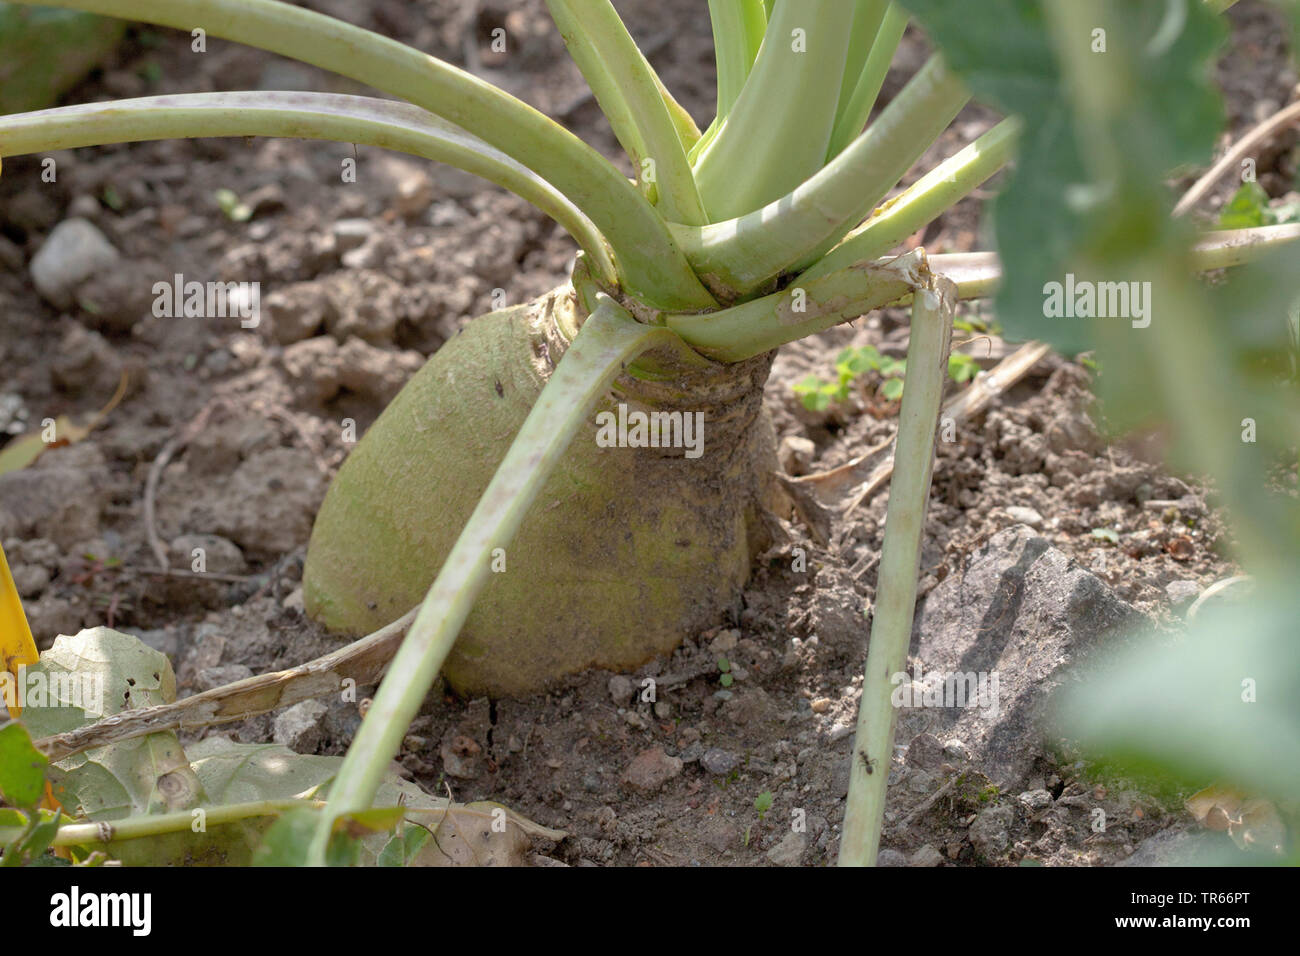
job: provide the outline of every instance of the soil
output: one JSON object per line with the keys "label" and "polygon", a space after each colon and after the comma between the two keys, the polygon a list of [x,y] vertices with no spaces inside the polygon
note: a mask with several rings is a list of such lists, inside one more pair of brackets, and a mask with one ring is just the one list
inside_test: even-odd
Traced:
{"label": "soil", "polygon": [[[101,623],[129,631],[172,656],[183,695],[307,660],[343,644],[304,618],[299,580],[311,523],[329,480],[350,446],[423,360],[476,315],[538,295],[563,280],[575,246],[528,204],[462,173],[364,147],[285,140],[190,140],[57,153],[57,182],[42,183],[39,156],[7,161],[0,184],[0,427],[13,435],[65,414],[83,421],[108,402],[125,374],[127,394],[85,441],[51,450],[0,494],[0,531],[39,643]],[[436,689],[408,734],[399,764],[424,787],[464,800],[495,799],[570,837],[538,848],[537,861],[587,865],[822,865],[835,860],[887,491],[831,524],[830,547],[815,546],[801,523],[786,524],[788,541],[763,556],[736,612],[630,676],[592,670],[528,699],[456,699]],[[1230,535],[1201,482],[1163,471],[1155,438],[1106,442],[1086,366],[1053,355],[940,446],[922,563],[924,596],[1001,530],[1023,522],[1142,614],[1171,627],[1200,588],[1235,572],[1223,555]],[[1125,788],[1102,789],[1047,742],[1028,735],[1021,744],[1033,757],[1011,793],[981,785],[981,753],[951,739],[926,773],[909,772],[934,739],[911,741],[908,765],[894,762],[882,862],[1110,865],[1131,856],[1144,840],[1187,825],[1182,807]],[[375,29],[472,69],[560,119],[612,158],[617,147],[538,1],[311,2],[307,5]],[[870,344],[900,358],[906,348],[906,313],[885,311],[782,349],[765,393],[791,473],[813,473],[842,463],[891,435],[897,410],[865,379],[847,403],[817,415],[802,408],[791,387],[810,373],[829,378],[841,347]],[[200,55],[178,34],[138,27],[108,67],[71,93],[68,103],[177,91],[286,88],[362,92],[354,83],[212,38]],[[704,126],[714,83],[706,6],[692,0],[628,0],[617,4],[668,85]],[[1232,10],[1233,42],[1220,67],[1234,137],[1288,100],[1296,83],[1275,13],[1249,0]],[[56,310],[37,293],[27,266],[56,224],[73,216],[92,221],[122,255],[116,267],[79,290],[79,305]],[[262,282],[263,323],[152,317],[145,289],[178,272],[190,278]],[[996,181],[908,242],[938,253],[988,248],[978,212]],[[311,753],[342,754],[360,722],[355,704],[328,702],[314,733],[294,740]],[[1259,159],[1259,182],[1275,197],[1294,187],[1295,135],[1280,137]],[[160,460],[154,525],[172,568],[186,569],[202,547],[208,576],[159,576],[145,512],[147,478]],[[917,168],[953,153],[997,120],[991,110],[968,107]],[[1062,807],[1099,805],[1124,824],[1123,838],[1096,840],[1084,811],[1037,814],[1039,790]],[[910,31],[883,94],[887,101],[928,53],[923,37]],[[259,742],[278,732],[270,715],[207,731]],[[988,334],[962,347],[987,368],[1015,348]],[[244,222],[226,216],[216,195],[232,189],[252,213]],[[509,53],[490,52],[494,28],[507,30]],[[355,158],[358,182],[340,183],[340,166]],[[791,837],[792,811],[802,811],[807,831]],[[645,678],[654,678],[657,701],[641,700]],[[1225,184],[1204,207],[1211,212],[1231,191]],[[987,840],[989,826],[1004,826],[1009,839]]]}

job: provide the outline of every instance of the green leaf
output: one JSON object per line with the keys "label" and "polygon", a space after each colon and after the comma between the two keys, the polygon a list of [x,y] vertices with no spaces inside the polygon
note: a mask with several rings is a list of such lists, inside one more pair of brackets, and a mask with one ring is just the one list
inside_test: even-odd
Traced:
{"label": "green leaf", "polygon": [[415,859],[432,837],[431,832],[424,827],[416,825],[408,825],[390,839],[378,856],[377,865],[385,867],[396,867],[405,866]]}
{"label": "green leaf", "polygon": [[771,809],[775,800],[772,791],[764,791],[757,795],[754,801],[754,806],[761,816]]}
{"label": "green leaf", "polygon": [[[1210,82],[1210,64],[1226,34],[1222,21],[1198,3],[1139,3],[1096,0],[1086,5],[1088,33],[1069,29],[1063,40],[1087,70],[1082,84],[1122,86],[1122,108],[1105,119],[1107,131],[1120,146],[1122,168],[1107,182],[1093,178],[1085,151],[1095,147],[1081,128],[1076,87],[1066,77],[1045,0],[985,0],[974,17],[964,0],[904,0],[980,100],[1024,118],[1020,158],[1014,174],[994,205],[995,232],[1006,274],[998,300],[999,319],[1012,339],[1043,339],[1069,354],[1095,346],[1097,322],[1047,318],[1044,286],[1081,270],[1087,258],[1100,255],[1104,268],[1117,271],[1128,254],[1173,239],[1167,218],[1173,202],[1162,178],[1176,165],[1206,163],[1223,120],[1223,104]],[[1180,23],[1166,24],[1165,15],[1175,6],[1187,15]],[[1097,30],[1104,31],[1106,52],[1094,52]]]}
{"label": "green leaf", "polygon": [[[29,693],[22,721],[35,738],[61,733],[128,709],[168,703],[175,699],[175,679],[169,658],[130,635],[100,627],[57,638],[38,664],[28,668]],[[80,807],[91,820],[111,820],[135,814],[173,811],[198,807],[204,800],[203,790],[175,733],[161,732],[77,753],[53,765],[49,775],[61,802],[72,811]],[[32,695],[38,686],[42,692],[38,698]]]}
{"label": "green leaf", "polygon": [[11,723],[0,729],[0,795],[9,803],[17,807],[32,808],[39,803],[44,790],[45,776],[48,760],[33,744],[28,730],[19,723]]}
{"label": "green leaf", "polygon": [[1300,644],[1295,639],[1294,580],[1259,589],[1245,602],[1202,607],[1189,631],[1177,638],[1176,653],[1170,653],[1165,639],[1140,634],[1095,658],[1101,662],[1076,675],[1084,679],[1069,682],[1057,703],[1056,725],[1060,733],[1117,771],[1162,781],[1172,787],[1199,787],[1216,780],[1284,801],[1300,798],[1300,704],[1291,685],[1300,668]]}
{"label": "green leaf", "polygon": [[882,397],[890,401],[895,401],[900,399],[904,390],[904,380],[901,378],[888,378],[882,385],[880,389],[880,393]]}
{"label": "green leaf", "polygon": [[961,384],[975,377],[980,370],[979,364],[972,356],[958,352],[952,352],[949,358],[948,365],[949,377],[954,381]]}
{"label": "green leaf", "polygon": [[1270,199],[1266,191],[1256,182],[1249,182],[1242,185],[1221,212],[1218,224],[1221,229],[1252,228],[1276,223],[1277,219],[1269,205]]}

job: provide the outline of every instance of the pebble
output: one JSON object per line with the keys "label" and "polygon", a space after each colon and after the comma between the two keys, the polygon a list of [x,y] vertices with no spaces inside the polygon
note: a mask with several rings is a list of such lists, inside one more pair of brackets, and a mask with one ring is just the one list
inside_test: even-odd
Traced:
{"label": "pebble", "polygon": [[1197,582],[1188,580],[1176,580],[1168,583],[1165,587],[1165,593],[1172,606],[1179,610],[1191,604],[1201,592],[1201,587]]}
{"label": "pebble", "polygon": [[710,652],[715,655],[731,652],[736,647],[740,637],[740,631],[736,629],[724,629],[713,640],[710,644]]}
{"label": "pebble", "polygon": [[1029,810],[1035,812],[1049,807],[1054,802],[1050,792],[1045,789],[1036,789],[1020,793],[1017,799],[1020,803]]}
{"label": "pebble", "polygon": [[1005,806],[994,806],[982,810],[976,817],[969,829],[969,837],[976,850],[988,859],[994,859],[1011,845],[1011,839],[1008,828],[1013,818],[1012,808]]}
{"label": "pebble", "polygon": [[915,851],[908,862],[911,867],[934,867],[942,865],[944,859],[939,850],[930,844],[926,844]]}
{"label": "pebble", "polygon": [[73,305],[75,287],[83,281],[115,265],[122,257],[98,228],[85,219],[75,217],[64,220],[55,227],[32,259],[29,268],[34,285],[43,298],[56,307],[66,309]]}
{"label": "pebble", "polygon": [[1011,506],[1006,509],[1007,513],[1012,520],[1038,530],[1043,524],[1043,516],[1035,509],[1022,506]]}
{"label": "pebble", "polygon": [[667,782],[682,773],[683,763],[681,759],[669,756],[659,747],[653,747],[642,751],[633,759],[624,772],[622,778],[625,783],[634,788],[646,792],[653,792],[658,790]]}
{"label": "pebble", "polygon": [[291,706],[275,717],[273,724],[273,740],[299,753],[313,753],[321,741],[321,731],[320,722],[327,710],[326,705],[316,700],[307,700]]}
{"label": "pebble", "polygon": [[879,867],[903,867],[908,865],[908,861],[904,854],[896,850],[886,848],[878,850],[876,865]]}
{"label": "pebble", "polygon": [[811,710],[815,713],[822,714],[828,712],[832,705],[832,701],[828,698],[823,697],[813,699],[810,704]]}
{"label": "pebble", "polygon": [[739,756],[732,752],[719,748],[709,748],[699,758],[700,765],[709,772],[718,775],[725,775],[735,768],[740,762]]}
{"label": "pebble", "polygon": [[952,760],[970,760],[970,751],[962,740],[954,738],[947,741],[943,744],[943,753]]}
{"label": "pebble", "polygon": [[791,832],[784,837],[779,843],[767,851],[767,859],[776,866],[798,866],[808,849],[808,839],[805,833]]}
{"label": "pebble", "polygon": [[607,686],[612,700],[618,707],[626,707],[631,701],[634,694],[634,688],[630,679],[623,675],[615,675],[610,678]]}

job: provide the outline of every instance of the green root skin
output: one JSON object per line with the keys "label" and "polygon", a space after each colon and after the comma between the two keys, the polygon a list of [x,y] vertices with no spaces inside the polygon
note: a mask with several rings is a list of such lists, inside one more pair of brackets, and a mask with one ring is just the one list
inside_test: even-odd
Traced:
{"label": "green root skin", "polygon": [[[676,410],[704,412],[703,455],[688,460],[681,449],[599,447],[594,412],[494,569],[504,566],[483,591],[442,671],[460,694],[526,695],[559,677],[594,666],[626,671],[672,649],[692,630],[714,625],[748,579],[753,552],[764,544],[759,500],[776,465],[770,424],[761,412],[761,394],[771,356],[734,364],[672,369],[650,357],[640,378],[625,373],[597,410]],[[374,631],[420,602],[566,345],[560,330],[582,320],[574,293],[566,286],[530,303],[478,318],[442,347],[391,403],[347,459],[326,496],[313,531],[303,575],[307,614],[332,629],[356,635]]]}

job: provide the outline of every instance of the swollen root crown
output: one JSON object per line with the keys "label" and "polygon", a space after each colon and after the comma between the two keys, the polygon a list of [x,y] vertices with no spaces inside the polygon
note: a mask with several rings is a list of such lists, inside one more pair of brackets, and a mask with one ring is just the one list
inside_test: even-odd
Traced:
{"label": "swollen root crown", "polygon": [[[626,371],[589,417],[514,538],[495,557],[492,574],[444,667],[444,675],[458,692],[515,695],[533,692],[559,676],[593,666],[627,670],[675,647],[692,629],[710,625],[734,602],[748,577],[752,554],[764,542],[761,499],[775,465],[771,427],[760,406],[770,355],[727,366],[704,361],[688,366],[653,352]],[[527,304],[480,317],[449,342],[414,376],[352,452],[332,484],[313,529],[304,575],[306,612],[332,629],[358,634],[374,631],[420,602],[584,315],[573,290],[566,286]],[[667,427],[653,436],[651,422]]]}

